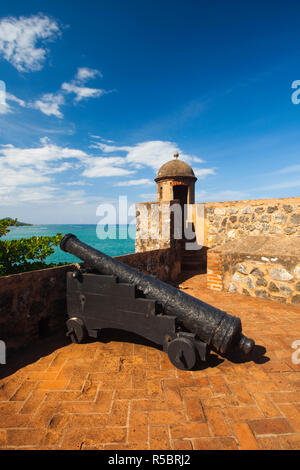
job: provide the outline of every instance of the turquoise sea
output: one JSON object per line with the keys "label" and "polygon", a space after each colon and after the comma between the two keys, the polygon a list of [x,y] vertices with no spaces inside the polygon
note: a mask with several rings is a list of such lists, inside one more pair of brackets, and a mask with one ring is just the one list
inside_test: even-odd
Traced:
{"label": "turquoise sea", "polygon": [[[0,240],[8,240],[26,238],[34,236],[52,236],[61,233],[64,235],[68,233],[73,233],[82,241],[111,256],[115,256],[133,253],[135,252],[135,226],[120,225],[108,226],[86,225],[69,224],[67,225],[39,225],[29,226],[9,227],[10,232]],[[59,247],[55,247],[55,252],[46,259],[46,263],[73,262],[79,262],[78,258],[68,253],[63,252]],[[112,235],[116,234],[116,238],[112,239],[108,238],[104,239],[100,239],[97,235],[97,230],[100,236],[108,229]],[[127,235],[129,230],[131,237]]]}

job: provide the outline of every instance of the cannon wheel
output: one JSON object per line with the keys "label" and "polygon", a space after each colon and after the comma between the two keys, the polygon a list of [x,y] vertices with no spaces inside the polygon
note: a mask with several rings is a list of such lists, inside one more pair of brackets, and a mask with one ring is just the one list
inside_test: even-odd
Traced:
{"label": "cannon wheel", "polygon": [[170,360],[173,365],[182,370],[188,370],[192,369],[195,365],[197,356],[196,353],[196,349],[192,341],[186,338],[176,338],[170,342],[168,346],[167,352]]}
{"label": "cannon wheel", "polygon": [[81,343],[88,337],[86,328],[82,319],[77,317],[73,317],[66,321],[67,331],[66,335],[70,338],[73,343]]}

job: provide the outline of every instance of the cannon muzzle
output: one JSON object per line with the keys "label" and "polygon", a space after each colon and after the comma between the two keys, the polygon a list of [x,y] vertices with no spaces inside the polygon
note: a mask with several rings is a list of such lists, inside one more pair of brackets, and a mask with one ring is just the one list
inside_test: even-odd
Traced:
{"label": "cannon muzzle", "polygon": [[232,348],[237,348],[246,354],[251,352],[255,344],[253,340],[243,335],[241,321],[238,317],[229,315],[225,312],[181,291],[176,288],[119,261],[101,252],[82,242],[74,234],[67,234],[62,239],[60,245],[61,249],[74,255],[85,262],[100,274],[117,277],[121,282],[135,286],[137,290],[142,292],[147,299],[154,299],[162,306],[163,316],[174,315],[177,323],[181,324],[188,332],[192,333],[209,347],[216,349],[219,353],[224,354],[230,352]]}

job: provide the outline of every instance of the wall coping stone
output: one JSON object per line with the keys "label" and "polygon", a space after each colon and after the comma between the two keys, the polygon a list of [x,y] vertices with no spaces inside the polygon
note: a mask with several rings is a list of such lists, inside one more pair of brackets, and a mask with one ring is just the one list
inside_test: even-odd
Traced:
{"label": "wall coping stone", "polygon": [[250,199],[227,201],[206,201],[201,204],[203,204],[207,206],[217,206],[221,204],[223,206],[229,206],[237,204],[244,204],[248,203],[251,205],[255,205],[269,203],[271,204],[278,201],[279,202],[290,202],[296,204],[300,204],[300,197],[288,197],[284,198],[268,198],[254,199]]}
{"label": "wall coping stone", "polygon": [[246,237],[227,242],[210,249],[209,252],[216,252],[224,254],[240,254],[270,257],[297,257],[300,261],[300,242],[299,237],[295,236],[291,237],[273,236],[248,236]]}

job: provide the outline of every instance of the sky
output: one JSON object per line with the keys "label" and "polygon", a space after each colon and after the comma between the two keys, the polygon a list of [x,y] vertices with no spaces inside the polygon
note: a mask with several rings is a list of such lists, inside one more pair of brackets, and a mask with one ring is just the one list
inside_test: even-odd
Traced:
{"label": "sky", "polygon": [[160,166],[172,158],[175,151],[192,166],[198,179],[196,186],[196,202],[286,197],[300,196],[300,1],[164,0],[65,0],[21,1],[11,0],[0,5],[0,217],[10,216],[26,222],[37,224],[98,223],[100,204],[117,204],[119,196],[127,197],[129,205],[139,202],[156,200],[156,186],[154,179]]}

